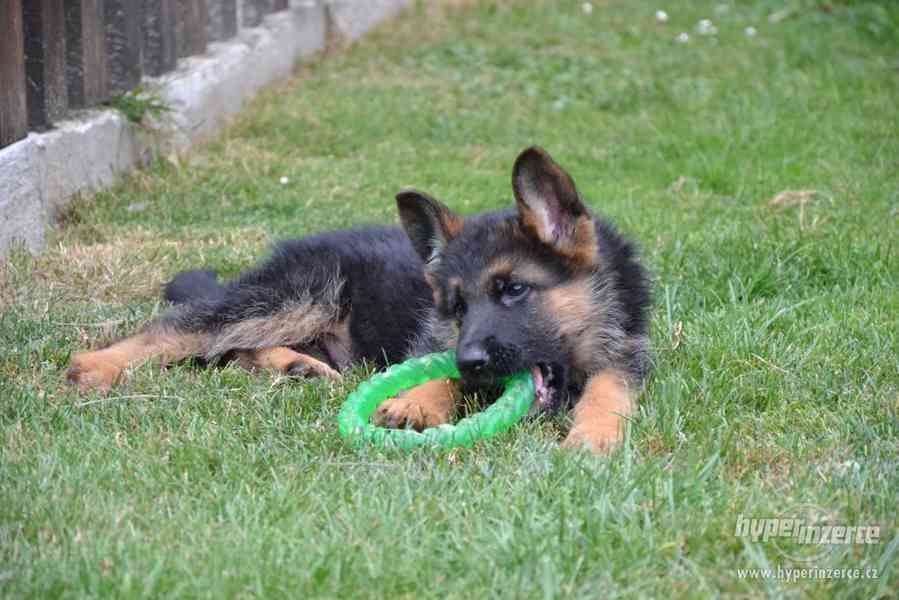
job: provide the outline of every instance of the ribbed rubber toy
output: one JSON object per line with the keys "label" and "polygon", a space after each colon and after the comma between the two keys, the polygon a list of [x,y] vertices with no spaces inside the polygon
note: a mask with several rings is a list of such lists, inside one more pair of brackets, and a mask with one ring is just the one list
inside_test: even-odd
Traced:
{"label": "ribbed rubber toy", "polygon": [[456,365],[455,354],[453,350],[407,360],[373,376],[348,396],[338,417],[339,431],[342,436],[357,445],[367,443],[386,448],[394,447],[406,450],[421,446],[428,446],[445,448],[470,447],[478,440],[488,438],[509,429],[526,415],[535,397],[535,387],[530,373],[524,372],[507,378],[503,393],[497,401],[483,411],[460,421],[455,425],[446,424],[419,432],[409,429],[387,429],[374,426],[368,421],[378,406],[401,391],[420,385],[431,380],[443,378],[459,379],[460,375]]}

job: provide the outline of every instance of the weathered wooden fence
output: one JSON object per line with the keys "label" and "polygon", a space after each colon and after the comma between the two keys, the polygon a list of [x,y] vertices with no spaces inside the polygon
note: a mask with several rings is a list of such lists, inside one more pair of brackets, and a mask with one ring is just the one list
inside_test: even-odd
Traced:
{"label": "weathered wooden fence", "polygon": [[268,13],[288,9],[288,0],[0,0],[0,148],[24,138],[28,132],[48,129],[71,109],[95,106],[135,88],[144,75],[160,76],[174,69],[179,58],[205,53],[208,42],[228,39],[236,35],[240,27],[256,27]]}

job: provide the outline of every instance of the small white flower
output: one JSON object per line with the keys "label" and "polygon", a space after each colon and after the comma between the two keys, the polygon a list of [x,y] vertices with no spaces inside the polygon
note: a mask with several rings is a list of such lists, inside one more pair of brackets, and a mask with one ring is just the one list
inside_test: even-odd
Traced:
{"label": "small white flower", "polygon": [[686,43],[689,41],[689,37],[688,33],[684,32],[682,32],[676,37],[676,41],[680,43]]}
{"label": "small white flower", "polygon": [[748,37],[754,37],[757,35],[757,31],[755,27],[749,26],[744,29],[744,34]]}
{"label": "small white flower", "polygon": [[713,24],[711,20],[707,19],[703,19],[698,22],[696,28],[696,32],[701,35],[713,35],[717,33],[717,28]]}
{"label": "small white flower", "polygon": [[553,102],[552,106],[552,110],[556,112],[560,112],[560,111],[564,110],[569,103],[569,98],[563,95],[558,98]]}
{"label": "small white flower", "polygon": [[715,10],[716,14],[722,15],[727,13],[729,10],[729,6],[724,3],[720,3],[716,6]]}
{"label": "small white flower", "polygon": [[280,177],[280,183],[283,185],[285,185],[289,183],[289,179],[287,176],[284,176]]}
{"label": "small white flower", "polygon": [[589,2],[584,2],[582,5],[582,11],[585,15],[589,15],[592,14],[593,10],[593,5]]}
{"label": "small white flower", "polygon": [[657,10],[655,14],[655,18],[658,23],[665,23],[669,21],[669,17],[666,11],[662,10]]}

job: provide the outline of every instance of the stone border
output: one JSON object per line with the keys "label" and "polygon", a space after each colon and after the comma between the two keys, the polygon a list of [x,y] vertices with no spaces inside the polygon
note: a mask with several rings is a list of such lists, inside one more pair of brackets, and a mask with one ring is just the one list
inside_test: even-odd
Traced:
{"label": "stone border", "polygon": [[90,194],[113,185],[119,175],[146,164],[159,151],[184,150],[216,133],[261,87],[290,75],[297,63],[325,47],[330,32],[352,41],[411,3],[407,0],[294,0],[289,11],[269,15],[260,27],[241,30],[235,39],[210,44],[206,54],[181,60],[176,70],[160,78],[144,78],[143,85],[172,108],[158,128],[148,133],[114,110],[84,111],[77,119],[62,121],[51,131],[35,134],[0,150],[0,260],[17,241],[34,253],[45,244],[47,230],[61,210],[77,195]]}

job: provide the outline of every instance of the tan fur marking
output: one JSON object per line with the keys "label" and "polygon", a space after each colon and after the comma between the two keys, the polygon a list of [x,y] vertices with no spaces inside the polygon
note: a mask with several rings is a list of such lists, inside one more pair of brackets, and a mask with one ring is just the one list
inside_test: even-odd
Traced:
{"label": "tan fur marking", "polygon": [[590,377],[582,395],[573,410],[574,425],[561,446],[568,448],[586,448],[597,454],[608,453],[621,442],[627,417],[633,413],[634,401],[625,377],[613,370],[607,370]]}
{"label": "tan fur marking", "polygon": [[383,403],[376,412],[374,418],[377,424],[394,428],[411,427],[420,431],[426,428],[439,426],[450,421],[458,401],[461,396],[457,380],[440,379],[427,382]]}
{"label": "tan fur marking", "polygon": [[336,380],[341,379],[341,375],[325,363],[311,356],[297,352],[289,348],[283,347],[268,348],[250,351],[242,351],[237,353],[237,360],[244,367],[250,369],[260,369],[275,370],[287,374],[296,374],[313,377],[323,377]]}
{"label": "tan fur marking", "polygon": [[557,254],[567,259],[573,267],[580,269],[592,269],[598,264],[599,256],[595,227],[592,218],[586,215],[578,218],[571,230],[563,234],[560,239],[554,239],[546,229],[546,223],[534,209],[525,208],[520,211],[521,222],[525,235],[529,231],[550,248]]}
{"label": "tan fur marking", "polygon": [[447,240],[451,240],[462,233],[464,226],[464,219],[461,217],[451,212],[443,210],[442,213],[441,219]]}
{"label": "tan fur marking", "polygon": [[511,275],[514,280],[539,285],[548,285],[552,282],[553,278],[551,273],[538,264],[528,261],[522,261],[516,265]]}
{"label": "tan fur marking", "polygon": [[272,348],[282,346],[297,346],[315,339],[333,330],[338,318],[339,308],[339,296],[344,280],[334,280],[328,290],[322,292],[314,297],[310,296],[302,297],[292,302],[277,313],[260,317],[243,320],[224,327],[215,337],[207,351],[207,359],[215,359],[232,350]]}
{"label": "tan fur marking", "polygon": [[547,242],[547,236],[541,219],[535,211],[529,207],[520,209],[520,218],[523,229],[532,232],[542,241]]}
{"label": "tan fur marking", "polygon": [[570,242],[563,250],[563,254],[569,257],[569,259],[581,268],[592,268],[596,266],[598,259],[598,243],[595,228],[593,221],[590,217],[585,216],[579,218],[575,224],[574,233]]}
{"label": "tan fur marking", "polygon": [[481,289],[490,292],[493,288],[493,280],[499,277],[521,282],[545,286],[550,284],[553,280],[552,274],[540,265],[527,259],[523,259],[512,256],[505,255],[493,260],[484,270],[479,282]]}
{"label": "tan fur marking", "polygon": [[295,363],[287,367],[288,374],[293,374],[302,375],[308,377],[323,377],[335,380],[341,380],[342,376],[335,370],[326,363],[315,358],[301,353],[295,353],[297,354]]}
{"label": "tan fur marking", "polygon": [[67,381],[77,384],[82,391],[95,390],[106,392],[117,382],[126,368],[138,366],[154,357],[159,356],[163,364],[179,361],[189,357],[203,354],[208,339],[207,335],[192,333],[181,333],[165,331],[155,331],[151,329],[120,341],[102,350],[79,353],[73,356],[67,375]]}
{"label": "tan fur marking", "polygon": [[304,303],[296,307],[270,316],[249,319],[237,322],[225,328],[216,337],[208,353],[208,358],[216,358],[233,349],[247,348],[273,347],[300,344],[317,337],[330,329],[333,323],[333,313],[310,304]]}
{"label": "tan fur marking", "polygon": [[492,277],[501,276],[509,276],[516,267],[516,261],[510,256],[499,256],[490,262],[484,271],[485,275]]}
{"label": "tan fur marking", "polygon": [[586,278],[572,281],[566,284],[549,289],[545,293],[548,312],[553,315],[559,323],[561,332],[566,335],[574,335],[582,333],[588,324],[589,317],[592,311],[591,298],[591,281]]}
{"label": "tan fur marking", "polygon": [[572,350],[572,357],[574,365],[584,372],[594,371],[594,363],[598,357],[594,350],[595,342],[598,338],[595,331],[601,324],[597,322],[593,301],[593,297],[590,280],[585,278],[573,281],[565,285],[549,289],[545,292],[546,314],[551,316],[557,324],[559,334],[567,343]]}

